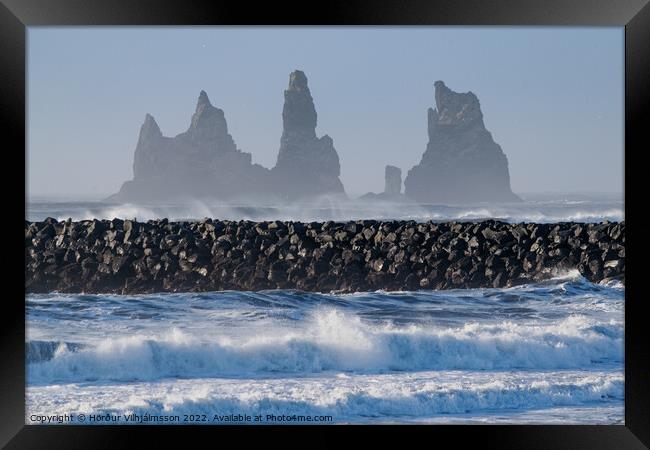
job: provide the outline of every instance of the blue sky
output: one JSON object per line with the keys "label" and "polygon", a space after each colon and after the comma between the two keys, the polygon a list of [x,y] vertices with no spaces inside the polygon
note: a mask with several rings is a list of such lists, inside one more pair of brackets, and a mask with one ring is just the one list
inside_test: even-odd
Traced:
{"label": "blue sky", "polygon": [[318,115],[317,135],[331,135],[341,160],[341,177],[348,193],[355,195],[382,190],[385,164],[400,166],[404,174],[420,160],[427,143],[427,108],[434,105],[433,81],[442,80],[456,92],[472,91],[479,97],[487,128],[508,156],[512,188],[516,192],[623,192],[624,60],[624,29],[620,27],[579,28],[535,27],[56,27],[29,27],[28,34],[28,194],[33,195],[72,195],[98,197],[116,192],[123,181],[132,178],[132,163],[139,130],[146,113],[154,115],[164,135],[172,136],[187,130],[200,90],[205,89],[214,105],[224,109],[230,132],[240,150],[253,153],[253,161],[270,168],[275,164],[281,136],[283,95],[291,71],[297,68],[306,72]]}

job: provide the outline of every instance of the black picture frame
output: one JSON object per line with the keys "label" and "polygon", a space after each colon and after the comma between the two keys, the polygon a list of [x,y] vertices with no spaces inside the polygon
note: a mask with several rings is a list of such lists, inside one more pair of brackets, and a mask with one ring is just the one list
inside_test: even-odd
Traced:
{"label": "black picture frame", "polygon": [[[20,275],[12,257],[5,257],[8,267],[16,272],[2,301],[2,390],[0,396],[3,412],[0,428],[0,443],[7,448],[96,448],[134,446],[134,438],[140,437],[152,447],[154,440],[164,440],[177,433],[217,444],[226,431],[242,445],[254,437],[282,431],[295,435],[296,431],[314,433],[309,442],[322,444],[339,439],[353,431],[380,438],[388,432],[400,434],[405,443],[428,442],[435,446],[445,441],[463,445],[471,441],[484,447],[542,449],[585,448],[598,449],[613,448],[640,449],[650,445],[650,347],[642,279],[644,242],[642,212],[644,154],[650,147],[644,126],[650,116],[650,5],[647,0],[497,0],[394,1],[380,0],[330,1],[311,4],[307,2],[265,2],[258,5],[229,1],[133,0],[2,0],[0,4],[0,118],[5,154],[20,155],[21,149],[26,152],[26,26],[121,25],[536,25],[559,26],[625,26],[625,219],[627,223],[627,257],[633,261],[627,265],[625,319],[625,425],[612,426],[530,425],[434,426],[361,426],[285,427],[267,426],[251,428],[245,426],[209,427],[42,426],[25,425],[25,310],[19,283]],[[25,205],[20,197],[20,181],[5,178],[5,197],[16,199],[5,223],[14,224]],[[5,168],[19,176],[21,167],[26,177],[25,159],[18,158]],[[21,253],[17,222],[6,238],[16,244],[16,258]]]}

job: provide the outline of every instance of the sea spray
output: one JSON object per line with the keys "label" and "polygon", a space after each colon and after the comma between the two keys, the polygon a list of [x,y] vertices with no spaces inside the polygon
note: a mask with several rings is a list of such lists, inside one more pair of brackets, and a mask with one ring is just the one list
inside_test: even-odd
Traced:
{"label": "sea spray", "polygon": [[621,364],[623,360],[623,326],[621,322],[603,323],[581,315],[572,315],[558,322],[534,323],[507,321],[492,323],[469,322],[459,327],[420,325],[368,324],[358,317],[335,309],[320,309],[299,328],[268,328],[262,335],[259,329],[253,330],[251,335],[217,335],[206,341],[175,329],[157,336],[137,335],[125,337],[110,336],[97,344],[72,351],[63,345],[48,361],[29,363],[28,376],[31,383],[70,382],[93,380],[153,380],[170,377],[204,377],[240,374],[280,373],[314,373],[337,370],[370,373],[391,370],[479,370],[531,368],[548,369],[587,368],[601,364]]}
{"label": "sea spray", "polygon": [[204,415],[211,419],[215,416],[261,415],[332,418],[331,423],[465,423],[470,422],[543,423],[550,420],[566,423],[622,423],[624,384],[624,290],[621,286],[592,284],[576,273],[567,273],[544,282],[503,289],[393,292],[365,292],[337,295],[289,291],[180,293],[126,296],[104,295],[39,294],[26,296],[28,345],[26,416],[65,414],[177,417]]}

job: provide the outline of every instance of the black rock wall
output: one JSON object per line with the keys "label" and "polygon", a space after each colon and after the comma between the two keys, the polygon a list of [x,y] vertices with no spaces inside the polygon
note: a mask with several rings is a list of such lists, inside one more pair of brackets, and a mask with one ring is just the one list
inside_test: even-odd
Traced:
{"label": "black rock wall", "polygon": [[625,223],[584,224],[580,223],[540,224],[533,223],[509,224],[492,220],[480,222],[417,223],[412,221],[381,222],[370,220],[340,223],[265,222],[204,220],[191,222],[169,222],[165,219],[145,222],[125,220],[57,221],[51,218],[41,222],[25,222],[25,266],[26,292],[139,293],[226,290],[294,289],[319,292],[469,288],[511,286],[549,278],[561,271],[577,268],[587,279],[597,282],[607,279],[625,280]]}

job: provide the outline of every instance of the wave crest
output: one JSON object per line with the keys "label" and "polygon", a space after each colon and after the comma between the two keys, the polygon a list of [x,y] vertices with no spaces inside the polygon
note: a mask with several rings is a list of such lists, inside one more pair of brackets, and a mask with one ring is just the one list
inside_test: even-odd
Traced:
{"label": "wave crest", "polygon": [[595,365],[621,363],[623,359],[623,324],[617,321],[599,322],[581,315],[573,315],[561,321],[528,323],[504,321],[493,323],[472,322],[460,327],[445,327],[423,324],[400,327],[390,324],[372,324],[362,321],[360,317],[334,309],[321,308],[300,328],[287,331],[281,327],[265,328],[262,335],[252,331],[236,335],[216,336],[206,341],[176,330],[157,336],[138,335],[108,339],[92,347],[74,348],[59,346],[49,359],[32,360],[28,366],[29,383],[92,380],[153,380],[171,377],[190,378],[265,373],[297,373],[331,371],[353,371],[369,373],[387,371],[471,369],[558,369],[591,367]]}

